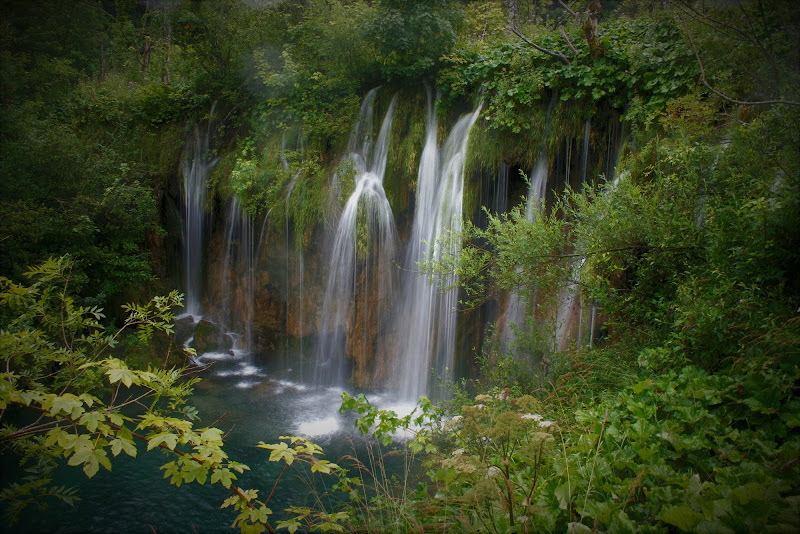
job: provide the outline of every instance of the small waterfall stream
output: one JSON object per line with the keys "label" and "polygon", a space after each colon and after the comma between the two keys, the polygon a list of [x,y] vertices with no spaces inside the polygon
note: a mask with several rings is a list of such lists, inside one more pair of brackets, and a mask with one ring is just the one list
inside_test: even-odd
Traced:
{"label": "small waterfall stream", "polygon": [[235,339],[234,348],[248,353],[252,346],[252,330],[255,302],[255,273],[257,264],[254,218],[242,210],[238,199],[234,198],[231,202],[225,226],[225,254],[222,268],[216,307],[220,324],[238,333],[228,332]]}
{"label": "small waterfall stream", "polygon": [[[206,222],[206,198],[208,179],[218,160],[210,156],[209,143],[211,125],[210,120],[203,131],[199,125],[195,126],[193,137],[187,143],[182,169],[183,181],[183,191],[182,218],[185,306],[185,313],[192,315],[201,314],[203,280],[202,276],[204,260],[204,237]],[[215,103],[208,116],[214,116]]]}
{"label": "small waterfall stream", "polygon": [[[517,290],[511,291],[506,305],[504,317],[500,331],[500,347],[502,352],[514,351],[519,355],[520,348],[516,342],[519,337],[525,335],[528,330],[527,318],[534,314],[536,306],[535,297],[536,289],[532,288],[532,293],[529,302]],[[546,148],[543,147],[529,178],[530,182],[527,198],[526,217],[529,222],[533,222],[538,214],[546,193],[548,173],[548,161]]]}
{"label": "small waterfall stream", "polygon": [[[299,349],[297,361],[300,366],[300,375],[302,376],[304,356],[304,315],[305,309],[304,294],[305,261],[303,248],[301,240],[296,236],[293,244],[290,205],[292,196],[301,174],[301,170],[297,170],[293,175],[287,187],[285,199],[284,228],[285,249],[286,253],[285,262],[285,321],[283,345],[288,351],[290,344],[290,334],[293,329],[293,324],[299,340]],[[287,148],[285,131],[281,140],[281,165],[288,172],[290,167],[286,154]]]}

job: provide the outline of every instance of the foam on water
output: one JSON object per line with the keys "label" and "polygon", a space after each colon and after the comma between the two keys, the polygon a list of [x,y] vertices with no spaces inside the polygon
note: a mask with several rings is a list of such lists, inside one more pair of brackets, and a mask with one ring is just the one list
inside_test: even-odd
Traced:
{"label": "foam on water", "polygon": [[234,359],[234,356],[228,353],[220,352],[205,352],[198,358],[204,361],[219,361],[230,360]]}
{"label": "foam on water", "polygon": [[235,376],[255,376],[260,377],[267,376],[257,367],[247,363],[240,363],[238,368],[217,371],[216,376],[222,377]]}
{"label": "foam on water", "polygon": [[277,384],[286,388],[293,389],[299,391],[305,391],[309,389],[309,386],[302,384],[283,379],[280,379],[271,381]]}
{"label": "foam on water", "polygon": [[341,421],[339,417],[334,415],[323,418],[311,420],[299,424],[296,428],[297,435],[305,436],[311,438],[330,435],[338,432],[341,428]]}

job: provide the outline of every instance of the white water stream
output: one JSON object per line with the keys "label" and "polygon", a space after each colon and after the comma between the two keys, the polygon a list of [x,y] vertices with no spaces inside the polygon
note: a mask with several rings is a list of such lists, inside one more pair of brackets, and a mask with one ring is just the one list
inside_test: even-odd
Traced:
{"label": "white water stream", "polygon": [[470,130],[480,114],[481,106],[471,113],[462,116],[454,126],[440,151],[437,144],[436,108],[429,89],[426,128],[426,139],[419,166],[413,227],[405,257],[405,277],[398,299],[398,311],[395,317],[398,350],[395,359],[394,383],[401,398],[414,399],[431,392],[432,372],[444,379],[452,378],[455,356],[457,291],[441,294],[439,285],[451,286],[457,282],[456,274],[452,274],[432,283],[427,276],[418,272],[418,263],[426,260],[439,261],[447,255],[456,260],[460,252],[459,239],[447,240],[447,236],[460,231],[463,214],[464,167]]}
{"label": "white water stream", "polygon": [[[318,345],[315,382],[319,385],[344,385],[348,377],[347,346],[350,336],[366,334],[366,325],[380,329],[381,325],[375,305],[385,308],[392,294],[392,263],[395,258],[397,234],[392,211],[383,188],[383,181],[389,149],[389,137],[396,100],[396,95],[392,100],[384,118],[377,140],[373,143],[370,135],[376,90],[374,88],[365,98],[360,118],[351,135],[349,159],[355,171],[354,188],[343,208],[334,232],[321,320],[321,338]],[[360,332],[356,332],[354,314],[365,314]],[[375,301],[369,302],[371,294],[375,295]]]}

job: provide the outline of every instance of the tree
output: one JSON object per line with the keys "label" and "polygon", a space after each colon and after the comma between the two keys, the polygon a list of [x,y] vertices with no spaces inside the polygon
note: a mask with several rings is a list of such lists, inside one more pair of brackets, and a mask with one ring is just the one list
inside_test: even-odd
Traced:
{"label": "tree", "polygon": [[[81,466],[87,476],[92,477],[101,467],[111,470],[109,453],[116,457],[120,452],[136,457],[135,437],[143,437],[138,431],[154,430],[177,421],[176,415],[189,420],[194,414],[184,406],[194,380],[183,380],[182,371],[175,369],[149,369],[145,371],[131,369],[124,361],[114,357],[113,351],[124,333],[135,328],[139,337],[149,340],[155,332],[172,333],[173,309],[183,301],[176,291],[165,297],[157,297],[145,305],[127,305],[128,318],[117,332],[107,332],[102,323],[105,316],[100,308],[77,306],[68,288],[74,261],[64,256],[28,270],[25,275],[32,282],[27,286],[0,276],[0,345],[3,371],[0,375],[0,438],[5,450],[16,454],[22,467],[28,468],[33,474],[3,489],[0,498],[7,503],[8,520],[13,521],[24,506],[46,495],[70,502],[76,497],[74,491],[50,485],[50,474],[59,460],[67,460],[68,465]],[[126,407],[140,406],[147,397],[152,403],[139,426],[125,412]],[[135,385],[144,389],[125,395],[126,389]]]}
{"label": "tree", "polygon": [[461,10],[448,0],[426,0],[422,1],[404,0],[383,0],[379,3],[377,17],[370,32],[377,41],[383,76],[388,80],[401,79],[419,79],[430,74],[439,63],[439,59],[449,51],[456,42],[454,26],[461,15]]}

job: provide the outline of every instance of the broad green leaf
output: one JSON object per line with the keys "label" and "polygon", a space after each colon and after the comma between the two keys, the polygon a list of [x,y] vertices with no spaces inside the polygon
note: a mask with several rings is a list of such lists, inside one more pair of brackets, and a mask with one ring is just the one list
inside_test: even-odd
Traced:
{"label": "broad green leaf", "polygon": [[102,413],[95,411],[87,412],[82,415],[79,420],[79,423],[85,425],[90,432],[94,432],[97,428],[99,422],[105,421],[105,417]]}
{"label": "broad green leaf", "polygon": [[113,384],[120,381],[127,387],[129,387],[134,383],[139,383],[135,373],[129,369],[125,368],[112,368],[105,372],[109,377],[109,382]]}
{"label": "broad green leaf", "polygon": [[48,415],[55,416],[62,412],[75,419],[79,417],[84,411],[82,403],[75,395],[68,393],[60,396],[55,396],[52,400],[51,406]]}
{"label": "broad green leaf", "polygon": [[691,531],[703,519],[703,515],[693,510],[687,506],[677,506],[662,510],[662,511],[656,518],[664,522],[672,525],[684,531]]}
{"label": "broad green leaf", "polygon": [[234,495],[227,498],[220,507],[221,508],[226,508],[234,505],[239,501],[240,497],[238,495]]}
{"label": "broad green leaf", "polygon": [[86,447],[79,448],[81,449],[76,449],[68,461],[68,465],[72,466],[76,466],[84,463],[88,461],[94,455],[94,451],[90,448]]}
{"label": "broad green leaf", "polygon": [[276,444],[263,444],[263,442],[257,447],[268,449],[272,451],[269,458],[269,462],[277,462],[281,460],[285,461],[287,465],[291,465],[293,462],[297,453],[295,450],[289,448],[287,444],[283,442]]}
{"label": "broad green leaf", "polygon": [[211,477],[211,484],[219,482],[226,488],[230,488],[233,480],[236,480],[236,476],[227,468],[218,468],[213,471]]}
{"label": "broad green leaf", "polygon": [[98,459],[93,455],[88,458],[88,459],[83,466],[83,470],[87,477],[91,478],[98,472],[99,468]]}
{"label": "broad green leaf", "polygon": [[116,457],[122,450],[129,456],[135,458],[137,454],[137,450],[135,444],[131,440],[123,438],[118,436],[118,437],[110,442],[111,446],[112,454]]}
{"label": "broad green leaf", "polygon": [[178,441],[178,437],[176,434],[169,432],[164,432],[151,437],[148,441],[147,450],[149,451],[163,443],[171,450],[174,450],[176,445]]}

